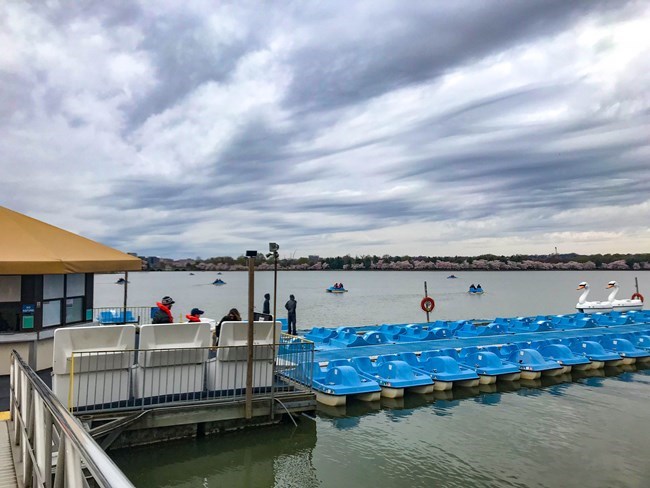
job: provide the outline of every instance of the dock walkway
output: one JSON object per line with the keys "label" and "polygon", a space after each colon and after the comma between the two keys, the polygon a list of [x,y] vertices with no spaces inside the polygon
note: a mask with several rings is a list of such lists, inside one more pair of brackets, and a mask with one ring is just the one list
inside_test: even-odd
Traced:
{"label": "dock walkway", "polygon": [[11,445],[8,428],[8,422],[0,417],[0,488],[13,488],[18,487],[12,453]]}
{"label": "dock walkway", "polygon": [[511,334],[461,338],[442,339],[423,341],[395,343],[344,348],[332,348],[316,342],[315,361],[324,363],[336,359],[347,359],[359,356],[375,356],[385,354],[390,354],[449,348],[459,348],[473,346],[481,346],[547,339],[581,337],[606,332],[616,332],[621,334],[644,331],[650,329],[650,324],[642,324],[611,326],[603,326],[594,328],[538,332],[517,333]]}

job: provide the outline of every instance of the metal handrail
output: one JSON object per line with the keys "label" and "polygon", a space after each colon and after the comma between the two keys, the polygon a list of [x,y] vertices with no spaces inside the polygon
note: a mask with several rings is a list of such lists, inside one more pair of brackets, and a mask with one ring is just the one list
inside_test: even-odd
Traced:
{"label": "metal handrail", "polygon": [[[39,486],[47,487],[56,486],[76,487],[87,486],[85,479],[81,475],[83,466],[89,471],[97,485],[103,488],[135,487],[127,477],[84,429],[77,419],[71,415],[37,374],[24,361],[18,352],[13,350],[11,356],[11,418],[14,423],[14,443],[22,448],[25,465],[22,474],[23,486],[32,486],[34,478]],[[52,465],[52,429],[53,425],[60,435],[58,451],[59,452],[54,480],[51,479]],[[42,418],[40,423],[36,418],[40,414]],[[38,429],[44,429],[44,432],[36,433]]]}

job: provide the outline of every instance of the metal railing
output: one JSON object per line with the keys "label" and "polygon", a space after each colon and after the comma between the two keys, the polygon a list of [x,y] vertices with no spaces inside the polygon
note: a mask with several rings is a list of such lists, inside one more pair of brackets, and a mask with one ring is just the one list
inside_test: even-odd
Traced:
{"label": "metal railing", "polygon": [[[248,347],[238,346],[144,349],[113,351],[73,351],[69,360],[69,375],[54,375],[53,381],[55,392],[72,413],[89,413],[122,410],[146,409],[182,403],[197,403],[244,400],[246,393]],[[293,394],[300,395],[311,390],[311,369],[300,365],[312,364],[314,356],[314,343],[303,339],[283,334],[279,344],[262,344],[253,346],[252,390],[253,398],[274,397],[279,394],[286,398]]]}
{"label": "metal railing", "polygon": [[99,307],[93,308],[93,320],[98,322],[103,325],[114,325],[127,323],[140,324],[150,324],[152,320],[152,307],[137,306],[135,307],[104,307]]}
{"label": "metal railing", "polygon": [[76,418],[72,416],[39,377],[24,361],[14,349],[11,356],[10,397],[10,412],[13,425],[13,436],[14,444],[19,447],[17,461],[22,463],[22,470],[17,474],[22,486],[53,488],[74,488],[90,486],[90,482],[99,487],[130,487],[134,486],[86,431]]}

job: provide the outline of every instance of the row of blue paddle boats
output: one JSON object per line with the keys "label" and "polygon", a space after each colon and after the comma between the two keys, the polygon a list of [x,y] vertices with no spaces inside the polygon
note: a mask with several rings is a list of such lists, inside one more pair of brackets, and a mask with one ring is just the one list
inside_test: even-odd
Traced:
{"label": "row of blue paddle boats", "polygon": [[[409,325],[383,325],[374,330],[365,328],[341,327],[337,329],[314,328],[304,338],[317,342],[316,349],[332,351],[338,349],[358,346],[361,339],[365,345],[387,345],[385,354],[357,356],[301,365],[293,371],[294,379],[300,381],[300,369],[313,368],[313,384],[319,402],[333,406],[345,405],[347,396],[365,401],[375,401],[381,397],[399,398],[406,392],[424,393],[449,390],[454,387],[472,387],[492,384],[498,381],[536,380],[542,376],[553,377],[567,374],[572,371],[581,371],[650,361],[650,312],[631,312],[624,314],[614,312],[609,314],[558,316],[542,316],[511,319],[496,319],[490,324],[500,326],[502,332],[521,327],[524,332],[530,331],[532,323],[538,331],[552,331],[546,325],[569,325],[569,329],[585,332],[577,337],[552,337],[548,334],[534,334],[535,340],[517,341],[517,335],[503,337],[489,345],[457,347],[436,347],[435,339],[450,338],[433,329],[462,331],[468,329],[469,325],[484,328],[468,321]],[[421,350],[413,352],[390,352],[391,344],[422,341]],[[635,324],[636,332],[616,332],[616,326]],[[427,340],[421,337],[432,332],[439,337],[427,335]],[[546,326],[541,326],[536,322],[545,322]]]}
{"label": "row of blue paddle boats", "polygon": [[586,329],[622,325],[641,324],[650,322],[650,313],[642,311],[633,311],[628,313],[613,312],[606,314],[593,314],[549,315],[513,318],[497,318],[490,322],[477,323],[471,320],[451,321],[437,321],[430,323],[408,324],[384,324],[376,328],[368,328],[340,327],[336,328],[316,327],[306,334],[305,338],[319,344],[321,348],[361,347],[362,346],[456,338],[466,338],[529,333]]}

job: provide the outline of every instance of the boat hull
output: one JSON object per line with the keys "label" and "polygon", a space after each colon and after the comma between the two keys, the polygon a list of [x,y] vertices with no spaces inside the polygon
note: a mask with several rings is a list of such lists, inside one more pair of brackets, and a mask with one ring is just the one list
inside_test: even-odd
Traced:
{"label": "boat hull", "polygon": [[521,375],[521,379],[529,380],[533,380],[538,379],[542,376],[540,371],[521,371],[520,374]]}
{"label": "boat hull", "polygon": [[368,402],[375,402],[380,400],[381,396],[381,391],[375,391],[377,392],[372,392],[357,394],[354,395],[354,398],[361,401]]}
{"label": "boat hull", "polygon": [[404,388],[398,388],[386,387],[382,386],[381,389],[381,397],[390,398],[402,398],[404,395]]}
{"label": "boat hull", "polygon": [[435,380],[434,385],[434,391],[444,391],[451,390],[453,386],[453,382]]}
{"label": "boat hull", "polygon": [[520,380],[521,376],[521,372],[514,372],[516,373],[511,373],[500,375],[498,376],[498,380],[501,381],[507,381],[511,382],[512,381],[516,381]]}
{"label": "boat hull", "polygon": [[317,402],[324,404],[324,405],[336,407],[337,406],[342,406],[346,404],[346,395],[332,395],[316,391],[316,398]]}
{"label": "boat hull", "polygon": [[480,375],[479,378],[479,384],[482,385],[487,385],[496,383],[497,379],[497,376],[493,375]]}
{"label": "boat hull", "polygon": [[475,378],[477,379],[462,380],[453,382],[457,385],[457,386],[465,388],[477,387],[479,385],[480,379],[481,378]]}
{"label": "boat hull", "polygon": [[410,392],[418,394],[429,394],[433,392],[434,390],[434,385],[432,384],[428,384],[430,385],[426,385],[411,387],[408,388],[408,392]]}

